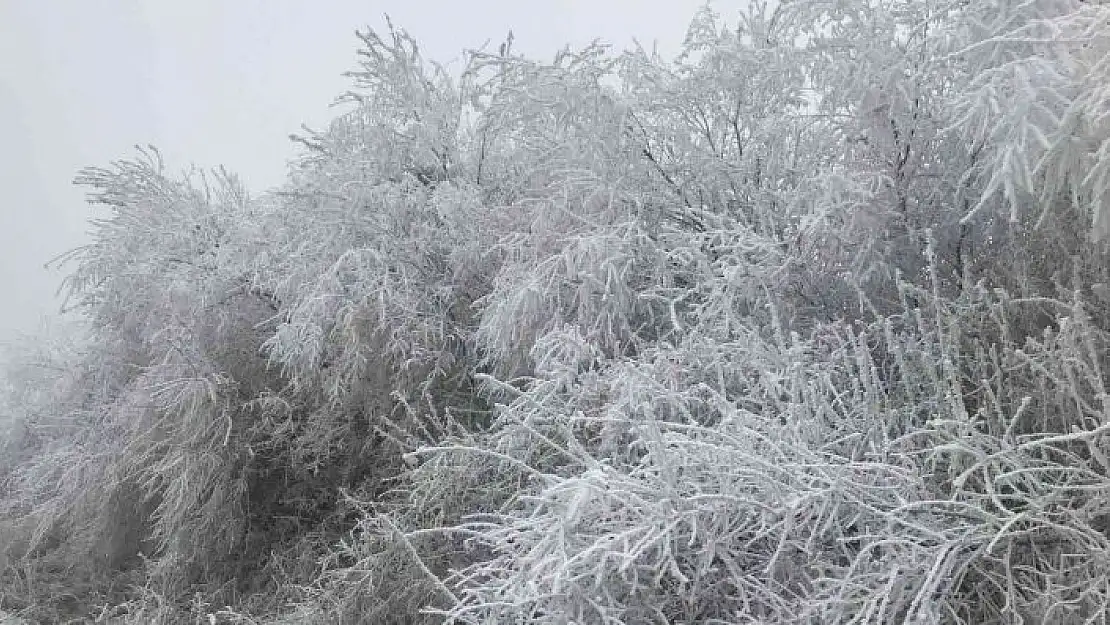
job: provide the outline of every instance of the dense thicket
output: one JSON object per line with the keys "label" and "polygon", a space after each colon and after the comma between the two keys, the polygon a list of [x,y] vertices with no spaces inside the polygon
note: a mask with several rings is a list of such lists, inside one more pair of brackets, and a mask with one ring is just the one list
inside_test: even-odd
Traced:
{"label": "dense thicket", "polygon": [[598,44],[539,61],[521,57],[507,40],[497,53],[475,52],[457,76],[426,60],[403,30],[360,31],[360,62],[342,112],[327,129],[293,137],[304,146],[283,187],[251,198],[228,172],[167,174],[155,149],[77,177],[108,210],[89,245],[73,253],[69,290],[88,327],[81,345],[44,347],[9,374],[0,469],[0,610],[40,623],[82,618],[108,623],[1106,623],[1110,606],[1110,357],[1110,6],[1079,0],[755,0],[737,24],[724,24],[708,7],[696,15],[677,59],[639,49],[617,54]]}

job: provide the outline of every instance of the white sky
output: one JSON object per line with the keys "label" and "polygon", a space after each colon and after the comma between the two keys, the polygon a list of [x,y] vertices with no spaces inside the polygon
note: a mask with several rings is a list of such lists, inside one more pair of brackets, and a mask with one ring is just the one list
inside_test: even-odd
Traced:
{"label": "white sky", "polygon": [[[92,214],[72,180],[79,168],[134,156],[133,145],[151,143],[161,150],[170,169],[179,170],[192,163],[205,167],[224,165],[241,176],[252,191],[279,184],[294,148],[286,137],[303,123],[319,128],[332,117],[327,105],[350,85],[340,74],[355,67],[355,28],[384,26],[383,13],[416,37],[427,57],[447,63],[489,39],[495,47],[512,28],[518,52],[548,58],[565,43],[582,44],[598,37],[623,49],[636,37],[646,45],[657,40],[664,54],[675,51],[700,0],[0,0],[0,253],[0,340],[16,332],[31,332],[60,306],[54,296],[63,273],[42,268],[48,260],[84,242],[87,218]],[[727,15],[744,0],[715,0],[714,7]]]}

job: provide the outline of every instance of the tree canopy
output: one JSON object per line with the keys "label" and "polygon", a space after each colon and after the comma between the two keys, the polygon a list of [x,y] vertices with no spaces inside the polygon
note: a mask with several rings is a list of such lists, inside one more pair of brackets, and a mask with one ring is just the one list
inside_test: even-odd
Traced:
{"label": "tree canopy", "polygon": [[0,413],[0,610],[35,622],[174,623],[853,623],[1106,623],[1110,609],[1110,56],[1110,5],[1079,0],[752,0],[738,23],[725,23],[708,5],[695,15],[677,57],[592,45],[533,60],[504,45],[474,52],[455,75],[423,57],[415,38],[396,26],[358,31],[359,61],[334,122],[292,137],[302,147],[284,185],[253,198],[229,171],[168,173],[155,148],[76,176],[107,216],[95,222],[92,242],[70,254],[67,293],[84,320],[80,343],[44,343],[14,359]]}

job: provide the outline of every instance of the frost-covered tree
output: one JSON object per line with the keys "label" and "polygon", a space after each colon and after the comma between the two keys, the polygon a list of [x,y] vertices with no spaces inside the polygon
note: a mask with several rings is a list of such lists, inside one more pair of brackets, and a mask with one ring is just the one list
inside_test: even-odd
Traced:
{"label": "frost-covered tree", "polygon": [[303,148],[283,187],[252,198],[225,172],[173,176],[152,150],[78,178],[109,211],[90,245],[74,253],[70,294],[89,322],[89,339],[34,402],[17,393],[19,436],[9,435],[0,528],[10,538],[0,606],[46,621],[102,605],[101,620],[118,622],[579,623],[1098,623],[1107,615],[1107,351],[1110,327],[1106,244],[1110,7],[1077,0],[970,2],[935,0],[752,1],[735,23],[703,8],[673,60],[640,48],[616,54],[600,42],[538,61],[515,53],[510,36],[496,54],[476,50],[457,76],[423,58],[415,39],[395,26],[358,32],[361,60],[331,125],[293,137]]}

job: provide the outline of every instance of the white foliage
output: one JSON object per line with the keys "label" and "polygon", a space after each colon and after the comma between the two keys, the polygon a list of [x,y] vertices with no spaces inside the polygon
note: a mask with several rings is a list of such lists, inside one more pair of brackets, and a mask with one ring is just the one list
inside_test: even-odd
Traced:
{"label": "white foliage", "polygon": [[[111,214],[99,223],[67,286],[92,323],[90,343],[58,376],[13,377],[5,419],[19,461],[0,465],[5,487],[0,527],[21,526],[24,563],[102,554],[107,572],[137,566],[149,588],[119,610],[144,619],[144,603],[205,588],[231,603],[239,576],[282,591],[273,622],[636,623],[864,623],[1095,622],[1108,608],[1106,357],[1110,319],[1099,304],[1110,270],[1099,244],[1110,230],[1110,7],[1078,0],[797,0],[751,3],[733,28],[707,7],[698,13],[675,60],[639,49],[617,55],[599,42],[540,63],[515,54],[510,37],[497,53],[473,52],[459,77],[423,59],[415,40],[401,29],[359,32],[363,48],[344,111],[325,129],[294,137],[305,149],[284,187],[251,199],[227,173],[170,178],[154,151],[80,176]],[[194,616],[248,618],[196,604]],[[135,565],[140,541],[154,552]]]}

